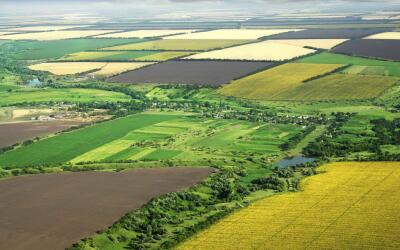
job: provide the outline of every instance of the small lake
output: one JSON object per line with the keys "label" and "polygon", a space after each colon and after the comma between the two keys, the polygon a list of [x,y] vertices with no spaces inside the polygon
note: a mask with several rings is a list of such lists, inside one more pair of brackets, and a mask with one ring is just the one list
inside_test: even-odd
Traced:
{"label": "small lake", "polygon": [[42,82],[37,78],[30,80],[25,84],[30,87],[35,87],[42,84]]}
{"label": "small lake", "polygon": [[297,157],[287,158],[283,159],[276,163],[275,166],[279,167],[284,168],[297,165],[298,164],[306,163],[315,161],[315,158],[311,158],[303,156],[295,156]]}

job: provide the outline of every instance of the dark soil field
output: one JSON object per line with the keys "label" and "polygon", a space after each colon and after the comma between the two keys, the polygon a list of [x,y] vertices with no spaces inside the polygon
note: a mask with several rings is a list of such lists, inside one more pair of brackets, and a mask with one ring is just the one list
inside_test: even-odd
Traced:
{"label": "dark soil field", "polygon": [[81,123],[73,121],[50,121],[48,122],[30,122],[12,123],[0,124],[0,148],[3,147],[14,145],[14,144],[24,142],[24,141],[38,137],[42,137],[51,134],[62,131],[69,128],[73,126],[80,125]]}
{"label": "dark soil field", "polygon": [[351,39],[365,37],[377,33],[390,31],[393,29],[385,28],[370,28],[368,29],[311,29],[295,32],[289,32],[275,35],[268,38],[270,39]]}
{"label": "dark soil field", "polygon": [[125,214],[143,205],[153,198],[163,194],[179,190],[194,185],[208,176],[213,170],[209,168],[160,168],[158,169],[139,169],[122,172],[87,172],[37,175],[13,178],[0,181],[0,249],[26,250],[64,249],[82,238],[90,236],[98,230],[106,228]]}
{"label": "dark soil field", "polygon": [[390,60],[400,60],[400,40],[390,40],[368,39],[360,39],[356,40],[352,40],[344,43],[340,45],[333,49],[334,52],[352,55],[366,57],[378,58]]}
{"label": "dark soil field", "polygon": [[229,82],[234,79],[241,77],[260,70],[272,65],[272,63],[264,62],[234,62],[212,61],[170,61],[158,64],[132,71],[116,76],[109,79],[110,82],[129,83],[168,83],[177,84],[200,85],[211,86],[216,87]]}

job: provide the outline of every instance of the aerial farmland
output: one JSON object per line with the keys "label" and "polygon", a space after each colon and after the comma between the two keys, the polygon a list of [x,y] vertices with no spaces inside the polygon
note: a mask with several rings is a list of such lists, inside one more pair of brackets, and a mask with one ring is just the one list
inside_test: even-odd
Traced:
{"label": "aerial farmland", "polygon": [[0,190],[0,249],[32,250],[219,249],[261,250],[266,249],[400,249],[399,230],[400,132],[400,3],[396,1],[310,1],[286,0],[284,5],[273,1],[112,1],[61,1],[27,0],[19,3],[5,1],[0,8]]}

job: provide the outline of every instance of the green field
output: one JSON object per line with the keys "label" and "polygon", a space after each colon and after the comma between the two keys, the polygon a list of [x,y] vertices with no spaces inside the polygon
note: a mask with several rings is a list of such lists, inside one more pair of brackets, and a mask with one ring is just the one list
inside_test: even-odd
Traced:
{"label": "green field", "polygon": [[335,54],[327,52],[324,52],[319,54],[304,58],[297,61],[297,62],[302,63],[328,64],[337,64],[354,65],[344,71],[350,73],[374,75],[400,76],[400,62],[383,61],[379,60],[363,58],[359,57],[343,55],[339,54]]}
{"label": "green field", "polygon": [[234,81],[230,84],[224,86],[219,92],[222,95],[242,98],[262,100],[287,100],[288,98],[286,94],[288,91],[292,91],[304,84],[302,83],[314,77],[331,72],[342,66],[339,64],[318,64],[296,63],[289,63],[251,75],[247,77]]}
{"label": "green field", "polygon": [[60,60],[67,61],[163,61],[191,54],[188,52],[183,52],[167,51],[163,52],[157,51],[91,51],[87,52],[81,52],[68,55]]}
{"label": "green field", "polygon": [[132,99],[125,94],[109,91],[93,89],[81,89],[77,88],[67,89],[61,88],[57,89],[47,88],[35,88],[23,87],[15,85],[0,85],[0,106],[4,106],[23,103],[46,102],[120,102],[129,101]]}
{"label": "green field", "polygon": [[[245,156],[250,152],[256,158],[280,153],[280,145],[301,131],[301,127],[296,125],[263,124],[259,123],[234,120],[224,120],[202,119],[180,114],[161,113],[155,114],[144,113],[114,120],[42,140],[33,144],[0,155],[0,165],[21,167],[27,165],[54,164],[66,162],[76,163],[85,162],[94,162],[111,163],[121,161],[153,161],[174,160],[188,162],[189,165],[195,164],[199,165],[207,159],[222,160],[227,160]],[[45,155],[38,153],[46,151]]]}
{"label": "green field", "polygon": [[0,155],[0,165],[7,166],[16,166],[21,167],[29,165],[56,164],[66,162],[80,155],[104,145],[122,137],[131,131],[157,123],[175,118],[175,116],[166,114],[153,115],[139,114],[117,119],[75,131],[48,138],[35,143]]}
{"label": "green field", "polygon": [[301,100],[309,101],[332,100],[345,100],[368,99],[374,98],[381,95],[386,90],[395,84],[400,82],[400,78],[384,76],[368,75],[347,74],[337,73],[305,83],[280,95],[281,99],[286,100],[303,101]]}
{"label": "green field", "polygon": [[109,47],[103,49],[106,50],[161,50],[192,51],[190,50],[196,51],[200,51],[214,49],[229,47],[235,45],[242,44],[250,41],[246,40],[188,40],[184,39],[180,40],[180,39],[175,40],[171,39],[172,40],[159,40],[151,41],[140,43],[136,43],[118,46]]}
{"label": "green field", "polygon": [[105,47],[123,44],[140,42],[144,40],[138,39],[110,39],[104,38],[92,39],[88,38],[86,39],[70,39],[64,40],[42,41],[19,41],[10,43],[2,47],[11,53],[11,56],[17,58],[15,59],[30,60],[47,59],[58,58],[64,55],[77,52],[89,50],[93,50]]}

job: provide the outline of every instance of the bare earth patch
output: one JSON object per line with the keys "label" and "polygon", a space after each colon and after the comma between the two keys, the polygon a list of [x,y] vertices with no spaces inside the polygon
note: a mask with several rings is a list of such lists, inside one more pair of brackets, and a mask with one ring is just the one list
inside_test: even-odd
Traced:
{"label": "bare earth patch", "polygon": [[120,172],[88,172],[36,175],[9,179],[0,181],[0,232],[0,249],[12,249],[16,250],[27,249],[32,250],[55,249],[64,249],[83,238],[90,236],[98,230],[106,228],[128,212],[140,207],[151,199],[160,195],[179,190],[193,185],[204,179],[212,172],[212,168],[163,168],[159,169],[139,169]]}
{"label": "bare earth patch", "polygon": [[74,126],[82,124],[81,122],[73,121],[50,121],[46,122],[30,122],[12,123],[0,124],[0,147],[4,147],[13,145],[31,139],[38,137],[42,137],[58,132],[62,131]]}

